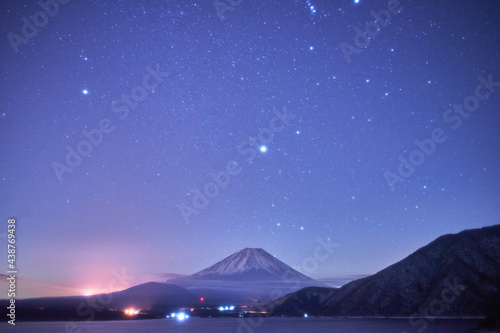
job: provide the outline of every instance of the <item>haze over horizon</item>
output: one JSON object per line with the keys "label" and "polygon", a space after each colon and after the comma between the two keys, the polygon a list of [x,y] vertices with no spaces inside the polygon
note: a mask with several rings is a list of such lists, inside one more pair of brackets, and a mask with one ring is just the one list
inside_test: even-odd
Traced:
{"label": "haze over horizon", "polygon": [[[372,274],[400,260],[442,235],[500,223],[500,109],[500,24],[500,3],[492,0],[479,4],[463,0],[443,1],[321,1],[309,0],[252,2],[244,0],[221,17],[211,2],[69,2],[60,6],[27,42],[13,43],[11,32],[23,37],[23,24],[43,8],[35,2],[1,2],[2,34],[0,112],[0,217],[0,245],[6,245],[7,219],[16,218],[18,286],[30,295],[68,295],[108,291],[111,280],[118,291],[147,276],[164,273],[193,274],[244,248],[260,248],[315,280]],[[354,35],[383,10],[393,12],[377,34],[357,52],[346,55],[346,45],[355,46]],[[339,244],[327,259],[308,271],[304,264],[322,243]]]}

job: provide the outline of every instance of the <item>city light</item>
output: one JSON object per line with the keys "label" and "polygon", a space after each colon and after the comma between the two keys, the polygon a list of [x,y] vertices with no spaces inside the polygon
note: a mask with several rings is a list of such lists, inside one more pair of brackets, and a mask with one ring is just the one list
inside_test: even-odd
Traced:
{"label": "city light", "polygon": [[219,309],[219,311],[232,311],[236,308],[233,306],[221,306],[217,309]]}
{"label": "city light", "polygon": [[171,313],[171,315],[169,316],[165,316],[168,318],[175,318],[180,321],[184,321],[184,320],[189,318],[189,315],[183,312],[179,312],[177,313]]}
{"label": "city light", "polygon": [[139,314],[139,310],[134,308],[128,308],[124,310],[124,313],[129,316],[133,316]]}

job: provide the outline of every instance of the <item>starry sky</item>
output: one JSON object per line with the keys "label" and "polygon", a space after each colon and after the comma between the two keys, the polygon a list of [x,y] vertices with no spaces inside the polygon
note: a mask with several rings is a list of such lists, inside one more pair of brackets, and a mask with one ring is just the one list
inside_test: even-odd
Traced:
{"label": "starry sky", "polygon": [[[327,0],[263,1],[248,0],[218,1],[60,1],[57,9],[50,0],[44,10],[36,1],[1,1],[0,28],[2,33],[0,111],[0,226],[0,242],[6,244],[7,218],[17,218],[17,261],[19,276],[51,291],[47,286],[62,288],[62,294],[77,294],[87,290],[105,290],[114,273],[125,270],[131,278],[160,273],[192,274],[246,247],[262,248],[315,279],[375,273],[443,234],[495,224],[500,222],[500,82],[500,5],[499,1],[433,0],[405,1]],[[327,259],[306,271],[304,264],[321,242],[338,244]]]}

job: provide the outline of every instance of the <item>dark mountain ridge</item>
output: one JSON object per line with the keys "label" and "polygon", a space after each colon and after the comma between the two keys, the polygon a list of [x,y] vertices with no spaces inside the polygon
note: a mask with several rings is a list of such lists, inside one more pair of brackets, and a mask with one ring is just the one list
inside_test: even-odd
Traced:
{"label": "dark mountain ridge", "polygon": [[[337,290],[324,290],[314,305],[308,304],[318,310],[311,314],[333,316],[473,316],[486,314],[499,296],[500,288],[500,224],[479,229],[467,230],[457,233],[442,236],[400,261],[371,276],[350,282]],[[272,303],[275,315],[298,315],[292,311],[294,302],[298,306],[305,302],[300,290]]]}

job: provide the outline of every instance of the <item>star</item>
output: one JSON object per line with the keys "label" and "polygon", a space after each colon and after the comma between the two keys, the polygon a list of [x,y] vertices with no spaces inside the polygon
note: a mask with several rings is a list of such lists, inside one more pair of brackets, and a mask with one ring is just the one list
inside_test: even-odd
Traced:
{"label": "star", "polygon": [[260,151],[263,153],[267,152],[267,147],[263,145],[263,146],[260,147]]}
{"label": "star", "polygon": [[315,14],[316,13],[316,9],[314,5],[308,0],[307,2],[307,6],[308,6],[311,13],[311,14]]}
{"label": "star", "polygon": [[82,92],[85,96],[86,95],[89,93],[87,89],[83,89]]}

